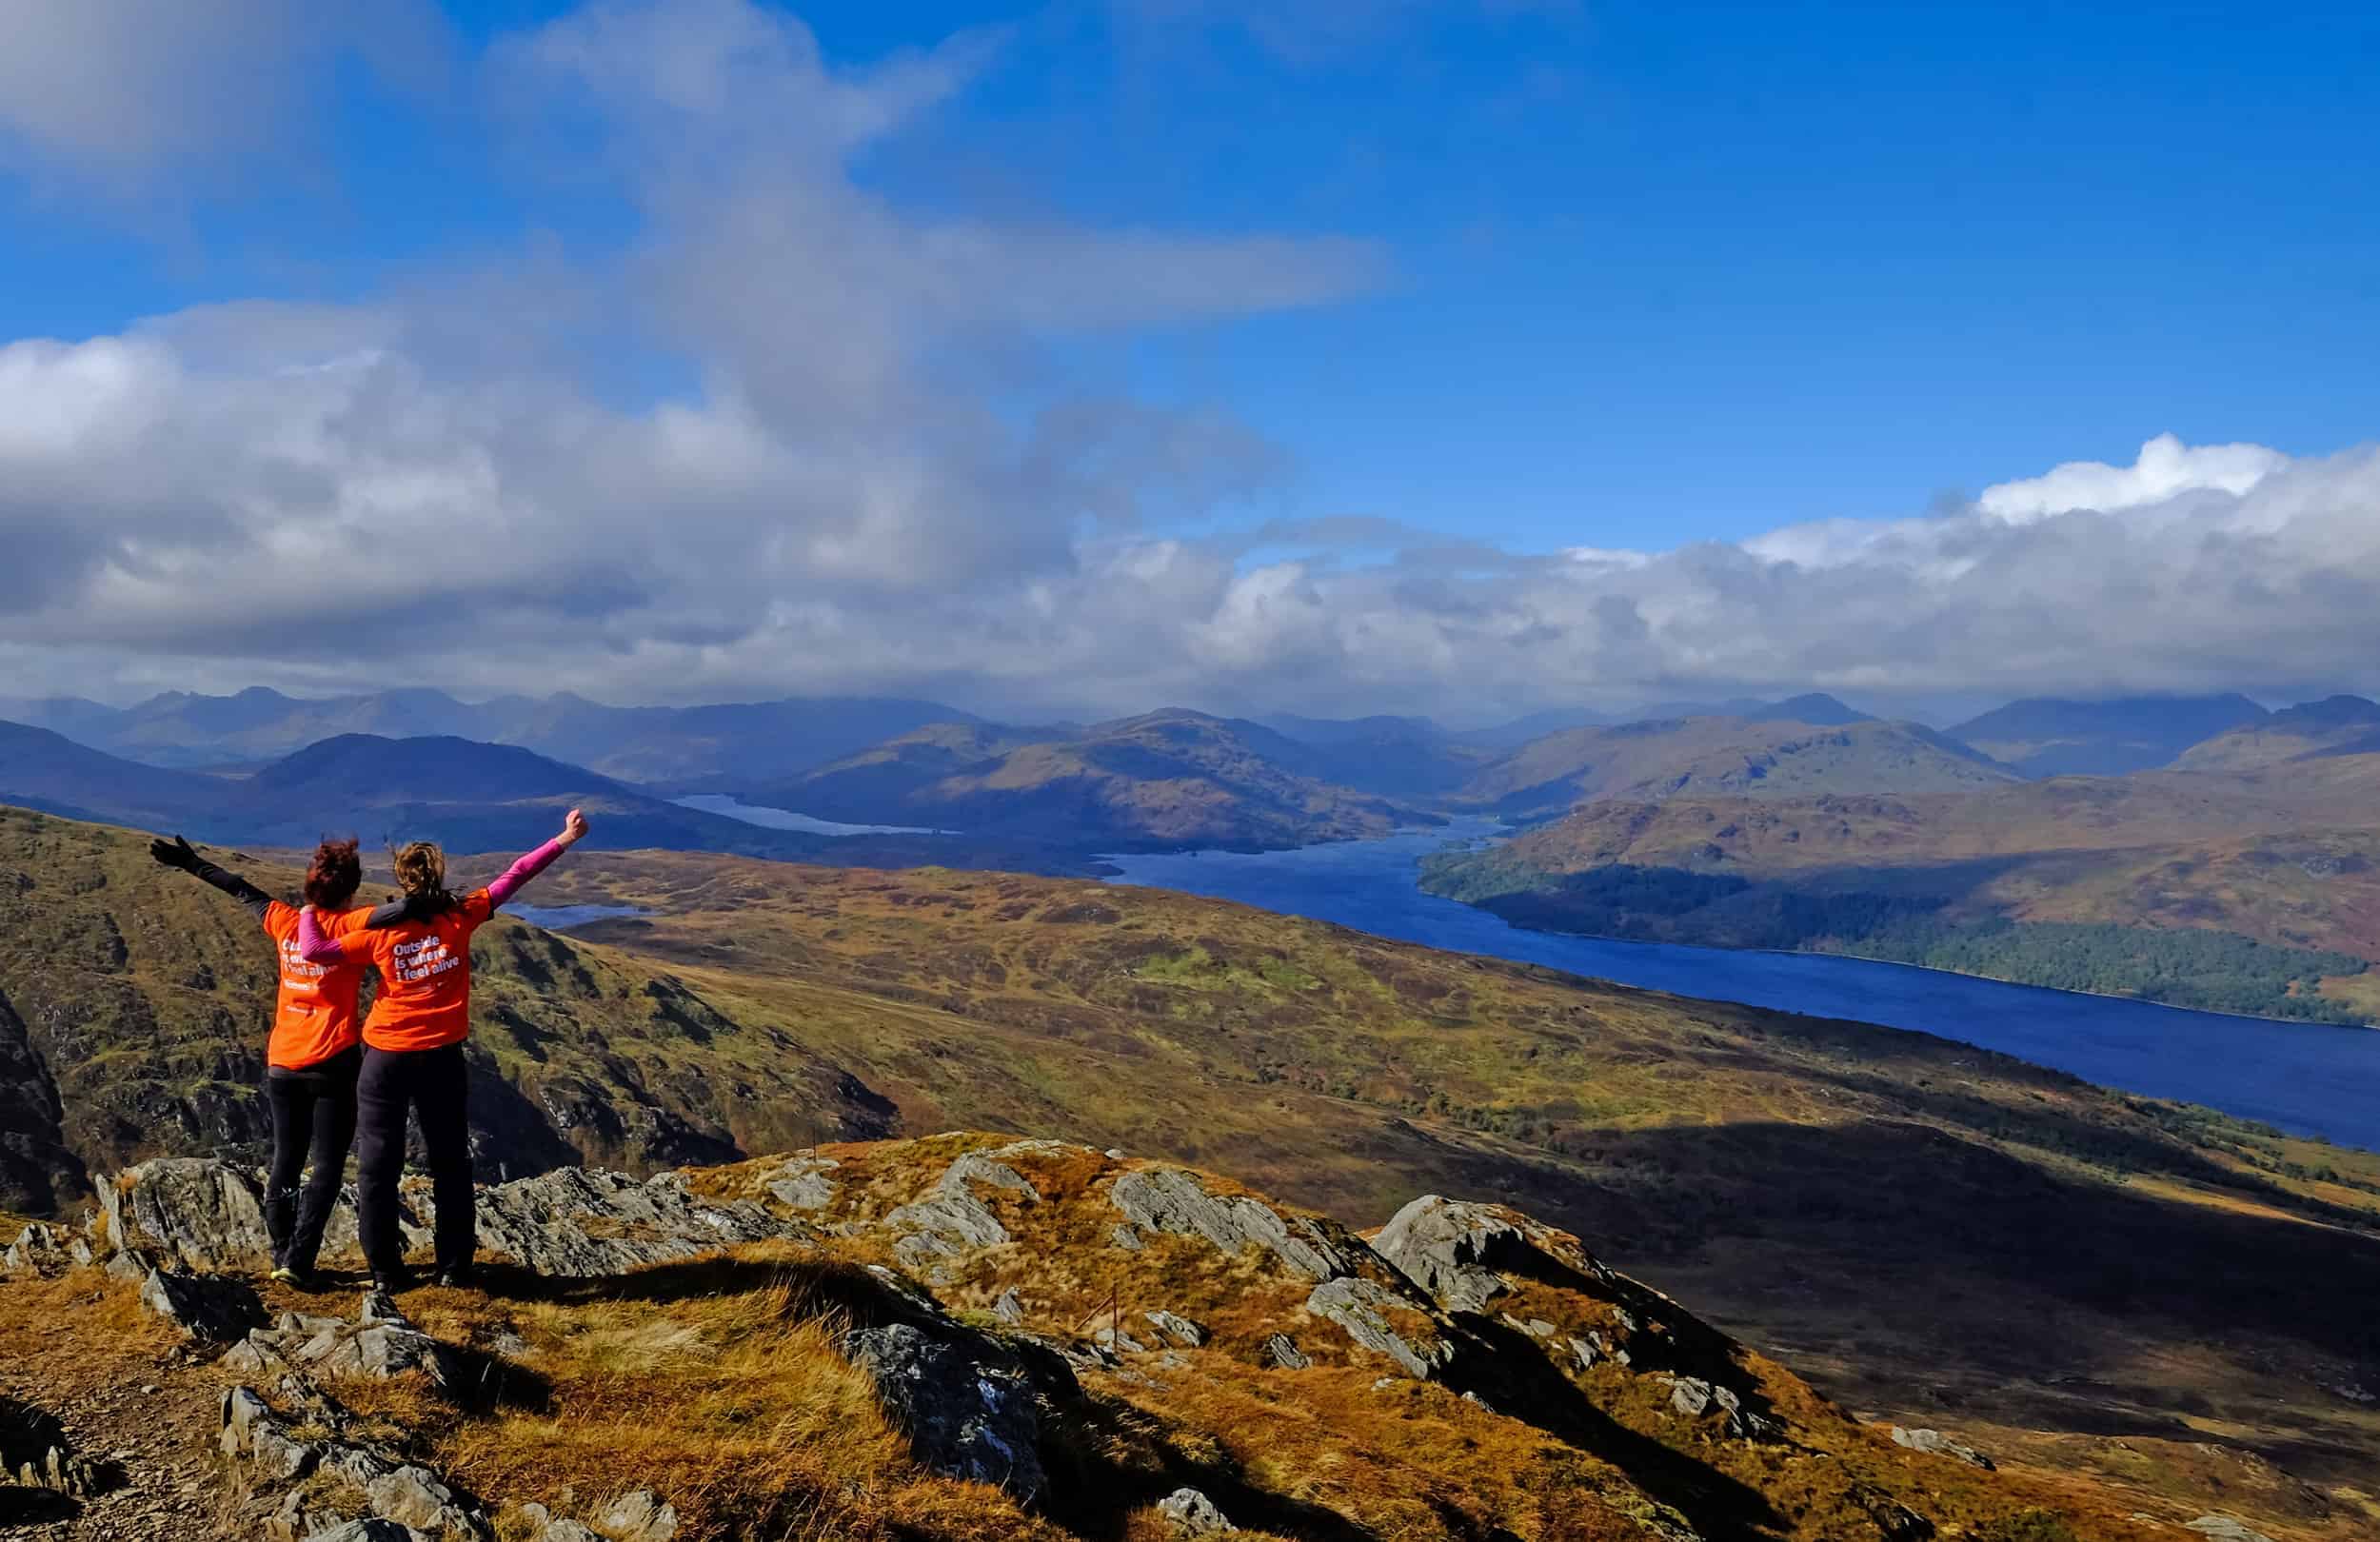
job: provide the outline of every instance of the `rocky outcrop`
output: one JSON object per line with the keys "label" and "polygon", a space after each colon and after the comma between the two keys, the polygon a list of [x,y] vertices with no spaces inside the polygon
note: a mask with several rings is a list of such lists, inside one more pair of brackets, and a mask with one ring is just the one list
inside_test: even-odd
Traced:
{"label": "rocky outcrop", "polygon": [[[101,1490],[106,1470],[77,1454],[61,1423],[50,1414],[8,1396],[0,1394],[0,1488],[10,1487],[70,1498],[84,1498]],[[9,1522],[8,1505],[0,1500],[0,1526]]]}
{"label": "rocky outcrop", "polygon": [[1263,1202],[1246,1196],[1214,1194],[1197,1174],[1181,1169],[1160,1168],[1131,1171],[1117,1178],[1109,1192],[1112,1203],[1138,1226],[1148,1232],[1201,1237],[1228,1253],[1258,1248],[1309,1279],[1326,1281],[1353,1274],[1362,1244],[1335,1224],[1307,1217],[1286,1217]]}
{"label": "rocky outcrop", "polygon": [[2197,1532],[2213,1542],[2272,1542],[2265,1534],[2231,1517],[2210,1513],[2184,1524],[2186,1529]]}
{"label": "rocky outcrop", "polygon": [[38,1277],[55,1275],[72,1268],[86,1266],[94,1261],[94,1255],[88,1241],[80,1236],[45,1223],[35,1222],[26,1225],[15,1241],[0,1253],[0,1277]]}
{"label": "rocky outcrop", "polygon": [[1373,1250],[1449,1311],[1482,1313],[1515,1288],[1512,1276],[1558,1278],[1611,1287],[1620,1278],[1591,1255],[1574,1238],[1509,1208],[1426,1196],[1403,1207],[1372,1241]]}
{"label": "rocky outcrop", "polygon": [[1990,1457],[1976,1449],[1931,1429],[1907,1429],[1896,1426],[1891,1429],[1891,1437],[1895,1444],[1909,1449],[1950,1456],[1985,1471],[1994,1471],[1995,1464]]}
{"label": "rocky outcrop", "polygon": [[[226,1456],[241,1467],[249,1486],[268,1498],[274,1491],[287,1491],[265,1529],[280,1542],[298,1542],[377,1520],[382,1536],[391,1525],[440,1542],[491,1542],[495,1532],[485,1512],[431,1471],[372,1442],[340,1405],[301,1382],[286,1379],[279,1390],[295,1411],[286,1416],[250,1387],[235,1386],[223,1398],[220,1446]],[[342,1502],[350,1508],[346,1515],[315,1506]]]}

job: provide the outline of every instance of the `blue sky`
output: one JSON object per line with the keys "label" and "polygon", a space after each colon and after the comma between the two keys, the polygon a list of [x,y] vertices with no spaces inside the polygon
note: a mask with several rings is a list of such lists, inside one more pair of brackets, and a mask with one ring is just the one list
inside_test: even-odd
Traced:
{"label": "blue sky", "polygon": [[[392,7],[368,28],[329,29],[286,0],[208,0],[236,47],[191,60],[186,125],[147,121],[138,65],[62,57],[135,41],[63,36],[51,69],[0,69],[0,339],[104,340],[140,319],[242,301],[406,316],[406,352],[437,385],[522,375],[631,417],[755,391],[788,446],[823,392],[888,377],[854,352],[847,375],[790,381],[835,306],[747,357],[724,338],[742,324],[655,306],[656,272],[725,231],[760,188],[787,220],[855,211],[894,221],[930,259],[949,230],[997,232],[1008,254],[970,283],[1006,284],[1047,238],[1087,264],[1072,296],[980,294],[897,346],[901,395],[1026,428],[1056,403],[1136,415],[1068,470],[1070,537],[1035,529],[1021,543],[1081,578],[1090,542],[1222,539],[1237,576],[1297,560],[1310,583],[1458,542],[1521,558],[1583,546],[1656,553],[1831,519],[1880,522],[1940,514],[2068,461],[2128,465],[2154,435],[2323,459],[2370,443],[2380,416],[2380,22],[2370,8],[1674,5],[1384,0],[1295,9],[1239,0],[1086,0],[1044,6],[756,5],[663,0]],[[704,64],[704,89],[740,102],[730,138],[682,141],[674,82],[544,63],[525,86],[520,59],[657,13],[669,35],[787,36],[818,55],[783,78],[729,50]],[[885,106],[884,126],[775,155],[773,101],[846,85]],[[1642,687],[1761,681],[1697,645],[1630,666]],[[1833,652],[1775,671],[1922,697],[1956,671],[1894,683]],[[151,662],[253,673],[255,642],[190,636]],[[859,675],[1009,691],[949,662],[877,659]],[[1546,662],[1555,694],[1616,684],[1592,649]],[[1180,676],[1234,702],[1269,694],[1233,644],[1219,674]],[[29,631],[54,661],[118,659],[108,637]],[[792,314],[807,301],[766,289],[767,241],[744,238],[755,306]],[[584,287],[586,308],[532,329],[517,296]],[[124,108],[43,94],[84,69],[125,88]],[[1179,268],[1179,290],[1136,294],[1135,242]],[[2223,680],[2256,650],[2238,640],[2167,682]],[[916,103],[900,95],[904,69],[934,76]],[[1235,614],[1220,590],[1204,603],[1209,631]],[[2287,681],[2333,679],[2334,664],[2309,659]],[[755,684],[767,667],[746,660],[717,677]],[[1508,632],[1579,624],[1537,613]],[[1342,521],[1326,542],[1295,522]],[[1118,696],[1160,686],[1136,670]]]}

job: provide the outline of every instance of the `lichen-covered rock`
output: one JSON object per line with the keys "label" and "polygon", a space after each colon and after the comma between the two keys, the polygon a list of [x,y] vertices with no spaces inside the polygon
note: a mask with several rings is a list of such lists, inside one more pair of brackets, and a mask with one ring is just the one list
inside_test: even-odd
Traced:
{"label": "lichen-covered rock", "polygon": [[[74,1265],[74,1260],[69,1252],[68,1236],[56,1228],[40,1222],[33,1222],[25,1227],[15,1241],[0,1254],[0,1276],[29,1277],[58,1274]],[[84,1261],[89,1261],[87,1246],[84,1250]]]}
{"label": "lichen-covered rock", "polygon": [[1366,1278],[1343,1277],[1324,1281],[1314,1289],[1306,1303],[1307,1311],[1340,1327],[1362,1347],[1390,1357],[1411,1376],[1435,1380],[1453,1363],[1457,1346],[1418,1304]]}
{"label": "lichen-covered rock", "polygon": [[1896,1426],[1891,1429],[1891,1437],[1895,1444],[1908,1449],[1950,1456],[1985,1471],[1995,1470],[1994,1462],[1979,1450],[1930,1429],[1907,1429]]}
{"label": "lichen-covered rock", "polygon": [[347,1521],[328,1530],[317,1532],[305,1538],[303,1542],[434,1542],[424,1533],[395,1521],[374,1516]]}
{"label": "lichen-covered rock", "polygon": [[300,1365],[325,1376],[386,1379],[410,1372],[422,1372],[436,1388],[453,1385],[459,1374],[457,1354],[449,1346],[417,1330],[382,1296],[367,1295],[356,1321],[285,1314],[271,1329],[254,1329],[226,1355],[226,1365],[245,1374],[264,1375]]}
{"label": "lichen-covered rock", "polygon": [[604,1277],[734,1245],[799,1235],[796,1227],[751,1201],[713,1202],[690,1195],[682,1173],[666,1173],[643,1180],[602,1170],[568,1168],[485,1189],[478,1198],[478,1231],[483,1251],[512,1259],[537,1275],[569,1278]]}
{"label": "lichen-covered rock", "polygon": [[[378,1520],[382,1529],[354,1534],[425,1536],[432,1542],[489,1542],[494,1532],[485,1514],[459,1495],[435,1473],[373,1448],[343,1409],[307,1383],[294,1378],[282,1383],[282,1395],[298,1403],[308,1425],[330,1432],[320,1439],[298,1440],[291,1425],[249,1387],[236,1386],[224,1395],[221,1447],[227,1455],[244,1462],[250,1484],[264,1488],[314,1476],[311,1489],[327,1478],[344,1485],[372,1512],[364,1521],[339,1523],[349,1527]],[[310,1513],[305,1496],[294,1492],[276,1518],[292,1530]]]}
{"label": "lichen-covered rock", "polygon": [[1184,1486],[1159,1502],[1158,1512],[1177,1536],[1200,1537],[1227,1534],[1236,1529],[1216,1504],[1203,1492]]}
{"label": "lichen-covered rock", "polygon": [[1140,1229],[1162,1234],[1199,1236],[1230,1254],[1258,1247],[1309,1279],[1327,1281],[1353,1274],[1361,1245],[1334,1225],[1304,1217],[1286,1217],[1260,1201],[1247,1196],[1219,1196],[1209,1191],[1198,1175],[1182,1169],[1160,1168],[1129,1172],[1116,1179],[1110,1190],[1111,1202]]}

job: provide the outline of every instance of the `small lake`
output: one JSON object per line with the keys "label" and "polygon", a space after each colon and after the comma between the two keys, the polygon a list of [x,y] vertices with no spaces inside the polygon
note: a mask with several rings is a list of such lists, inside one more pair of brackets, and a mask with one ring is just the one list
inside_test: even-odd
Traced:
{"label": "small lake", "polygon": [[1268,854],[1203,853],[1107,858],[1121,874],[1109,881],[1174,889],[1329,921],[1396,939],[1537,964],[1641,988],[1916,1030],[1998,1051],[2126,1091],[2193,1102],[2341,1143],[2380,1150],[2380,1031],[2243,1018],[1833,956],[1738,951],[1574,937],[1517,929],[1486,912],[1418,890],[1417,862],[1447,841],[1497,833],[1486,821],[1460,821],[1443,829]]}
{"label": "small lake", "polygon": [[673,800],[678,806],[733,819],[761,827],[832,836],[849,836],[882,834],[945,834],[924,827],[848,823],[821,820],[793,811],[760,805],[751,805],[726,795],[700,795]]}
{"label": "small lake", "polygon": [[595,904],[543,906],[514,902],[505,906],[503,913],[549,931],[561,931],[601,920],[649,916],[652,912],[636,906]]}

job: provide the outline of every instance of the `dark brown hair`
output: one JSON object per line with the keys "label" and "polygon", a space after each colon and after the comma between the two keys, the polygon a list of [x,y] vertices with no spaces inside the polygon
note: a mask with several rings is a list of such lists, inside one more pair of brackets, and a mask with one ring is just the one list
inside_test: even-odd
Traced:
{"label": "dark brown hair", "polygon": [[320,843],[310,861],[304,883],[304,898],[307,903],[321,909],[343,909],[352,898],[362,880],[358,841],[352,838],[344,840],[326,839]]}

